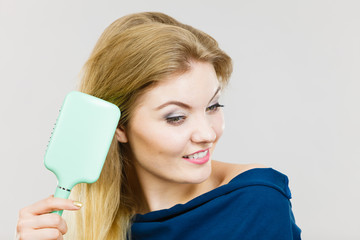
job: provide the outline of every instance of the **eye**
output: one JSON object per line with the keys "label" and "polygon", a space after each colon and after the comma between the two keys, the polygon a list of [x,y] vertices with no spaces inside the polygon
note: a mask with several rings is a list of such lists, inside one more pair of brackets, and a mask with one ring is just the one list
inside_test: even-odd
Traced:
{"label": "eye", "polygon": [[173,125],[179,125],[184,122],[184,120],[187,118],[184,116],[175,116],[173,117],[166,117],[166,122]]}
{"label": "eye", "polygon": [[219,110],[220,107],[224,107],[225,106],[218,103],[216,103],[212,105],[208,107],[207,107],[206,111],[217,112],[215,111]]}

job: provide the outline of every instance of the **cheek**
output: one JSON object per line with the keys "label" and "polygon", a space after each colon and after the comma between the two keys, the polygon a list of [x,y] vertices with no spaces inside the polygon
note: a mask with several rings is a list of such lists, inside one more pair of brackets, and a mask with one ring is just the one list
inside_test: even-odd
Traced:
{"label": "cheek", "polygon": [[212,125],[214,130],[216,134],[216,140],[217,140],[222,136],[225,126],[224,116],[222,111],[221,110],[218,114],[214,115],[214,118],[212,120]]}
{"label": "cheek", "polygon": [[169,126],[165,126],[167,127],[163,127],[156,132],[155,133],[158,137],[158,139],[154,139],[154,145],[158,147],[156,148],[162,153],[170,155],[179,155],[177,154],[183,153],[185,145],[186,145],[188,138],[186,131],[180,131],[179,132],[180,128]]}
{"label": "cheek", "polygon": [[165,126],[161,124],[151,124],[151,126],[146,124],[138,125],[138,127],[132,131],[129,137],[129,142],[136,157],[138,158],[142,158],[145,156],[164,155],[168,156],[182,154],[186,143],[186,136],[184,131],[176,131],[176,127],[171,127]]}

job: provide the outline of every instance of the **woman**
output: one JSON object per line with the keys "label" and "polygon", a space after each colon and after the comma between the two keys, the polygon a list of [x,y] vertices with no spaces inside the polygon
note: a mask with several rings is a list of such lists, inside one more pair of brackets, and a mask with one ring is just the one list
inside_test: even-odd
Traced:
{"label": "woman", "polygon": [[[120,18],[108,27],[100,38],[84,68],[84,72],[79,90],[116,104],[121,109],[122,115],[99,180],[93,184],[78,184],[70,197],[79,201],[56,199],[52,196],[22,209],[18,221],[17,232],[20,239],[62,239],[69,225],[68,239],[258,239],[300,239],[300,230],[295,224],[291,209],[290,196],[286,176],[272,169],[253,164],[232,164],[210,160],[216,144],[222,134],[224,125],[223,115],[219,101],[221,92],[226,85],[232,72],[231,59],[218,46],[217,42],[208,35],[187,25],[182,24],[167,15],[159,13],[138,13]],[[65,211],[64,219],[49,212],[62,209],[74,211]],[[80,211],[81,201],[84,205]]]}

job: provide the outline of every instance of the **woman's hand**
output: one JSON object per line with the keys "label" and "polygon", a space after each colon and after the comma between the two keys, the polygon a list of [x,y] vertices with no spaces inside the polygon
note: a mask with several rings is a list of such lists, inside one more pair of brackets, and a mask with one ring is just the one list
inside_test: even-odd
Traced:
{"label": "woman's hand", "polygon": [[79,210],[82,204],[68,199],[54,198],[53,195],[37,202],[20,210],[19,215],[19,219],[17,225],[17,238],[15,238],[19,240],[34,239],[40,240],[51,239],[63,239],[63,235],[67,232],[67,226],[65,220],[56,213],[51,213],[52,211],[63,210]]}

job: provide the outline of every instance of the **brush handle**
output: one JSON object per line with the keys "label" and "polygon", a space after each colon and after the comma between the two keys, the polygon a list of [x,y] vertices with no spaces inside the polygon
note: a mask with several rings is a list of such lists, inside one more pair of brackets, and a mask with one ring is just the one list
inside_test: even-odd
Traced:
{"label": "brush handle", "polygon": [[[68,199],[68,198],[70,194],[70,190],[68,189],[66,189],[60,186],[57,186],[54,196],[55,197],[59,198]],[[62,216],[63,210],[58,210],[60,211],[55,211],[52,213],[56,213],[61,216]]]}

